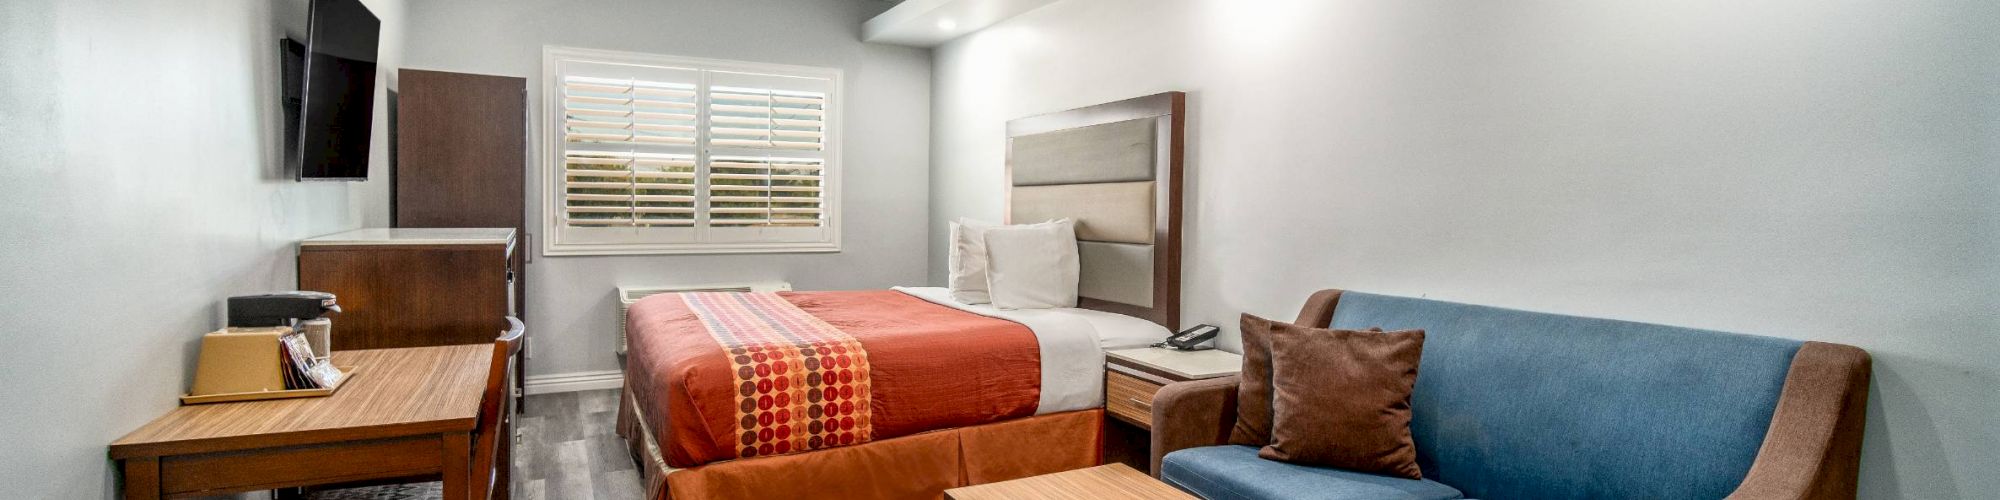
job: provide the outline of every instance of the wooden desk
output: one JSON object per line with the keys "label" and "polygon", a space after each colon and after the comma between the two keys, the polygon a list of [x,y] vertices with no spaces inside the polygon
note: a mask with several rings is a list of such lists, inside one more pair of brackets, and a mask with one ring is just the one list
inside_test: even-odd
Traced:
{"label": "wooden desk", "polygon": [[182,406],[112,443],[109,455],[123,464],[126,499],[158,499],[440,474],[448,500],[469,497],[472,439],[493,348],[491,344],[465,345],[332,352],[335,365],[355,367],[355,378],[329,397]]}
{"label": "wooden desk", "polygon": [[949,489],[945,493],[947,500],[996,500],[1045,499],[1102,500],[1131,499],[1192,499],[1196,498],[1121,463],[993,483]]}

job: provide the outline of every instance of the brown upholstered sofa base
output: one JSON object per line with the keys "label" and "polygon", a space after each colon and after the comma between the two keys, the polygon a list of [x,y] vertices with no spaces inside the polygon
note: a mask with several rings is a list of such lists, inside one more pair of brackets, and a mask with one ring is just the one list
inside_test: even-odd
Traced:
{"label": "brown upholstered sofa base", "polygon": [[914,498],[941,498],[943,490],[960,486],[988,483],[1093,466],[1101,462],[1103,410],[1096,409],[1045,415],[969,427],[941,430],[845,447],[797,454],[719,462],[686,469],[667,468],[653,435],[630,393],[622,394],[617,432],[625,438],[639,464],[648,492],[646,498],[660,500],[767,498],[909,499]]}

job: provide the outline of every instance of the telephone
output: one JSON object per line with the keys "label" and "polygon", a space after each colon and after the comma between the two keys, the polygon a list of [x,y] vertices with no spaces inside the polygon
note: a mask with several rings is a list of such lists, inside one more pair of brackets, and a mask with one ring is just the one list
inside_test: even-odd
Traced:
{"label": "telephone", "polygon": [[1219,334],[1220,329],[1216,326],[1201,324],[1181,331],[1154,346],[1187,351],[1213,349],[1213,346],[1202,346],[1201,344],[1214,338]]}

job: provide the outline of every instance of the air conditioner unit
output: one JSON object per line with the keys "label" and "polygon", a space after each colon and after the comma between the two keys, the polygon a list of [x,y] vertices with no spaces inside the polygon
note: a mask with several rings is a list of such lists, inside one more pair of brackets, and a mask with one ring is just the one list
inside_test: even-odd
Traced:
{"label": "air conditioner unit", "polygon": [[791,291],[791,285],[786,282],[768,282],[734,285],[695,285],[685,286],[635,287],[620,286],[615,289],[620,300],[615,321],[618,334],[617,354],[622,357],[626,354],[628,345],[627,328],[627,315],[632,304],[645,297],[662,293],[681,292],[766,292]]}

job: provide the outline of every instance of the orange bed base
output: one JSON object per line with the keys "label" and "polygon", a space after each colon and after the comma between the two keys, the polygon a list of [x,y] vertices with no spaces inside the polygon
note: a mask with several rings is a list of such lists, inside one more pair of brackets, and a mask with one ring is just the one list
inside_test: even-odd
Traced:
{"label": "orange bed base", "polygon": [[686,469],[667,468],[656,440],[630,390],[622,392],[617,432],[626,439],[648,488],[646,498],[657,500],[800,498],[876,499],[893,500],[942,498],[946,489],[1090,467],[1102,463],[1102,408],[1028,417],[988,424],[932,431],[851,446],[794,454],[717,462]]}

